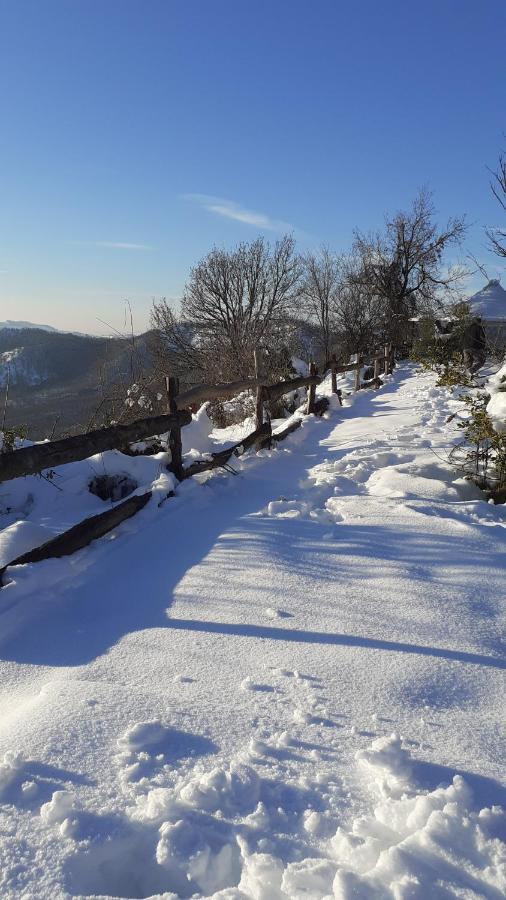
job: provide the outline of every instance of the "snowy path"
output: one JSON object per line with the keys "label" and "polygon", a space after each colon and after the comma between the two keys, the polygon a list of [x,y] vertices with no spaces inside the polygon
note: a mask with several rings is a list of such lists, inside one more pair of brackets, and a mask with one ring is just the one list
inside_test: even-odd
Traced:
{"label": "snowy path", "polygon": [[51,898],[98,895],[125,898],[214,895],[225,898],[392,898],[503,897],[506,881],[497,834],[505,822],[499,811],[478,812],[506,801],[500,781],[504,768],[504,554],[506,534],[504,508],[489,506],[442,461],[452,433],[444,421],[455,406],[430,377],[401,366],[381,392],[360,394],[350,408],[332,409],[324,420],[310,420],[278,450],[240,461],[238,478],[216,474],[204,484],[187,484],[159,510],[146,509],[117,533],[67,562],[48,562],[22,571],[4,592],[4,638],[0,643],[0,751],[8,753],[0,774],[0,893],[3,898]]}

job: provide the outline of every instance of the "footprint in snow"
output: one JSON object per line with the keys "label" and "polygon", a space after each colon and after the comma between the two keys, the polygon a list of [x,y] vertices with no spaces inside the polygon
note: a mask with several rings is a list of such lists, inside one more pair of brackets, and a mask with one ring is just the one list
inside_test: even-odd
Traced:
{"label": "footprint in snow", "polygon": [[271,685],[260,683],[255,682],[248,676],[242,681],[240,686],[242,690],[246,691],[267,692],[274,692],[275,688]]}

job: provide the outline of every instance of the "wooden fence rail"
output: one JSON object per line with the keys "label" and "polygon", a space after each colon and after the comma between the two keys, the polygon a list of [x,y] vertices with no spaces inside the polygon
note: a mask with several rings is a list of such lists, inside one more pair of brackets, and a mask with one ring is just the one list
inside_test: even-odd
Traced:
{"label": "wooden fence rail", "polygon": [[[281,396],[303,387],[309,387],[307,412],[311,412],[315,401],[315,387],[321,381],[312,362],[309,376],[295,378],[269,385],[259,374],[256,378],[212,385],[200,385],[178,394],[177,379],[167,378],[169,414],[137,420],[125,425],[117,425],[58,440],[41,443],[0,454],[0,482],[27,475],[35,474],[67,463],[81,460],[109,449],[121,449],[131,443],[157,434],[170,433],[169,443],[172,459],[172,469],[179,479],[183,474],[181,443],[181,428],[191,422],[189,406],[209,400],[232,396],[240,391],[257,388],[261,400],[257,400],[257,427],[264,423],[258,419],[261,404],[277,401]],[[337,393],[336,374],[356,370],[356,390],[360,387],[360,372],[362,361],[339,366],[334,358],[331,363],[333,392]],[[376,363],[384,361],[385,372],[391,371],[393,360],[393,352],[390,345],[384,352],[373,357]]]}
{"label": "wooden fence rail", "polygon": [[181,440],[180,429],[192,421],[191,413],[187,407],[203,398],[208,399],[232,395],[237,392],[259,385],[263,386],[265,399],[271,401],[300,387],[320,383],[320,378],[316,375],[305,378],[295,378],[272,385],[265,385],[263,379],[253,379],[217,385],[204,385],[177,395],[176,379],[167,379],[169,414],[140,419],[126,425],[117,425],[58,440],[41,443],[0,454],[0,482],[27,475],[35,474],[71,462],[79,461],[109,449],[120,449],[133,442],[159,434],[170,433],[169,443],[176,476],[181,475],[182,463],[180,452]]}
{"label": "wooden fence rail", "polygon": [[[321,414],[328,405],[327,398],[315,399],[316,385],[320,383],[315,364],[311,362],[309,375],[268,385],[259,373],[259,362],[255,360],[255,378],[223,384],[198,386],[178,394],[178,380],[173,377],[166,377],[169,414],[146,418],[124,425],[118,425],[59,440],[42,443],[0,454],[0,482],[26,475],[34,474],[67,463],[81,460],[105,450],[126,448],[130,443],[159,434],[169,433],[170,468],[180,481],[210,469],[226,466],[232,456],[239,456],[252,446],[259,448],[283,440],[302,425],[302,418],[296,418],[282,430],[273,434],[270,421],[263,422],[264,406],[301,387],[309,387],[306,413]],[[185,468],[183,464],[181,429],[192,421],[192,415],[187,407],[207,400],[231,396],[236,392],[257,388],[256,429],[239,442],[204,459],[196,461]],[[135,495],[104,512],[81,522],[39,547],[27,552],[0,568],[0,588],[5,582],[5,574],[8,566],[30,563],[72,554],[105,534],[144,507],[151,497],[151,490],[142,495]],[[360,374],[363,359],[359,356],[356,363],[339,366],[334,357],[331,362],[332,392],[340,397],[336,377],[339,372],[356,371],[356,389],[360,389]],[[380,383],[380,366],[384,364],[385,374],[392,370],[396,358],[390,344],[382,353],[374,355],[374,382]]]}
{"label": "wooden fence rail", "polygon": [[369,384],[362,385],[360,379],[360,373],[366,359],[370,360],[374,367],[374,376],[371,380],[376,382],[376,386],[379,386],[379,380],[382,367],[384,374],[391,374],[395,365],[395,354],[392,344],[387,344],[382,351],[372,354],[359,355],[357,361],[353,363],[343,364],[338,364],[335,355],[330,361],[330,367],[332,382],[332,393],[338,393],[337,386],[337,374],[343,374],[349,372],[355,372],[355,391],[359,390],[362,386],[369,386]]}
{"label": "wooden fence rail", "polygon": [[162,434],[190,423],[192,419],[191,414],[188,410],[181,410],[174,414],[155,416],[123,425],[118,425],[54,441],[41,443],[4,453],[0,453],[0,482],[18,477],[37,473],[67,463],[82,460],[105,450],[124,447],[130,443],[158,434]]}

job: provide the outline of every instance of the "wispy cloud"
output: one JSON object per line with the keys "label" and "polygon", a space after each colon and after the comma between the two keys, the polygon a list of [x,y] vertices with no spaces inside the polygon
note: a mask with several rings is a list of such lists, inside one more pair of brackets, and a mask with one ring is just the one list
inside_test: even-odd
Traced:
{"label": "wispy cloud", "polygon": [[96,241],[95,244],[102,247],[114,249],[129,250],[135,250],[133,251],[142,250],[149,250],[154,249],[149,245],[136,243],[113,241]]}
{"label": "wispy cloud", "polygon": [[77,245],[93,246],[111,249],[137,251],[145,251],[155,249],[151,246],[146,244],[120,241],[73,241],[70,243]]}
{"label": "wispy cloud", "polygon": [[210,195],[190,193],[183,195],[183,199],[197,204],[206,210],[220,216],[265,230],[276,232],[299,231],[294,225],[282,220],[275,219],[266,214],[248,209],[235,202]]}

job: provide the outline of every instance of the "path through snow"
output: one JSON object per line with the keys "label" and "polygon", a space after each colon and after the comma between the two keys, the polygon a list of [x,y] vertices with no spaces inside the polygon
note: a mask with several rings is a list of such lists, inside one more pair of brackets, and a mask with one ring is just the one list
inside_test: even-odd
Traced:
{"label": "path through snow", "polygon": [[349,408],[332,409],[323,420],[310,419],[280,448],[238,461],[238,477],[214,474],[203,484],[186,484],[161,508],[148,508],[108,538],[71,559],[12,570],[13,583],[2,591],[1,693],[0,768],[1,897],[6,898],[115,897],[126,898],[211,896],[225,900],[307,898],[501,898],[506,890],[501,774],[504,739],[504,658],[501,653],[505,531],[504,508],[489,505],[443,461],[453,433],[444,421],[456,406],[432,379],[403,366],[380,392],[363,392]]}

